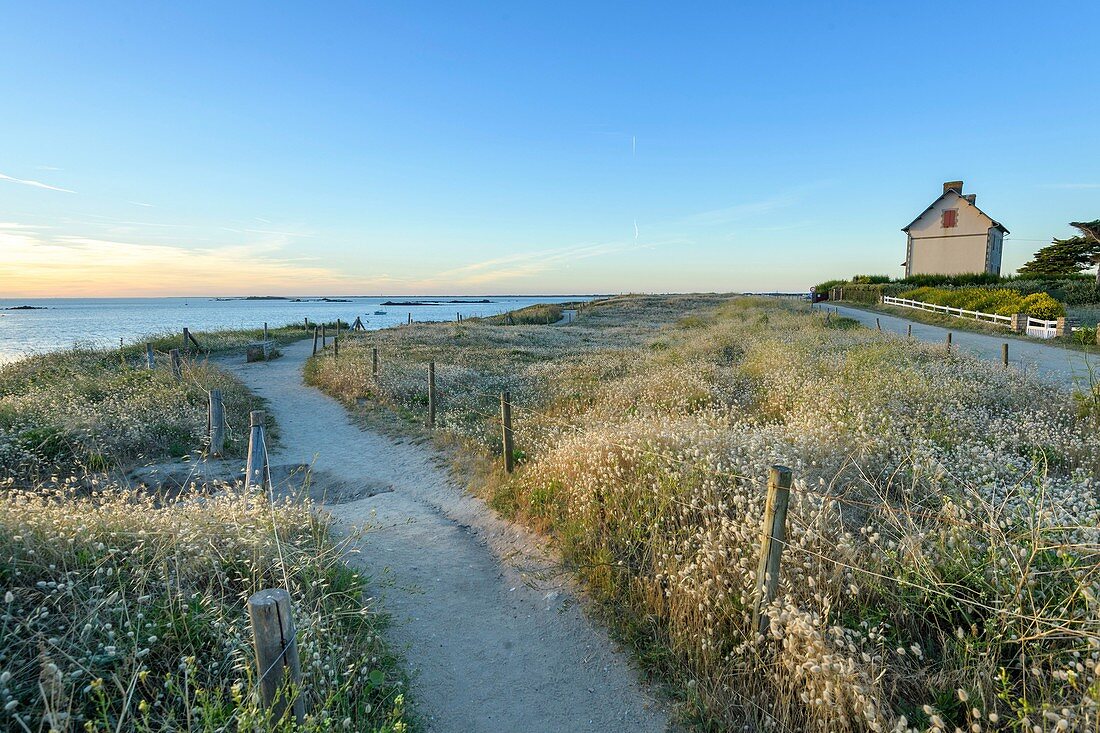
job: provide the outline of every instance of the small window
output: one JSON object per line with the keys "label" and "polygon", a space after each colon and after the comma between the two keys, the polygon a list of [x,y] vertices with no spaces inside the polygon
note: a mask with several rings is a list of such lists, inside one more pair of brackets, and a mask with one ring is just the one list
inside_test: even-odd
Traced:
{"label": "small window", "polygon": [[957,226],[957,209],[949,209],[942,212],[942,226],[945,228],[952,228]]}

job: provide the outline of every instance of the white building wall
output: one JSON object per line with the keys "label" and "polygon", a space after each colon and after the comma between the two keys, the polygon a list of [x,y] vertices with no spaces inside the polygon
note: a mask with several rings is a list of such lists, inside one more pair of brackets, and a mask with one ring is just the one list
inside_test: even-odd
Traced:
{"label": "white building wall", "polygon": [[[988,271],[990,250],[989,230],[993,223],[991,219],[956,193],[952,191],[938,201],[909,227],[911,246],[908,274],[962,274]],[[947,209],[958,210],[956,227],[947,228],[942,227],[942,212]],[[999,249],[994,271],[999,271]]]}

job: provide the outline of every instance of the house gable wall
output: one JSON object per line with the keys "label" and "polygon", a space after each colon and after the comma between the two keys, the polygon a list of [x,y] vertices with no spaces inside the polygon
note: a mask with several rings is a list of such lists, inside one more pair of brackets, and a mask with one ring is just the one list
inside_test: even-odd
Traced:
{"label": "house gable wall", "polygon": [[[999,272],[1000,266],[999,247],[995,258],[991,256],[989,231],[994,223],[990,218],[952,190],[939,199],[908,228],[911,240],[907,274],[959,274],[990,271]],[[942,212],[948,209],[957,209],[957,226],[948,228],[942,227]]]}

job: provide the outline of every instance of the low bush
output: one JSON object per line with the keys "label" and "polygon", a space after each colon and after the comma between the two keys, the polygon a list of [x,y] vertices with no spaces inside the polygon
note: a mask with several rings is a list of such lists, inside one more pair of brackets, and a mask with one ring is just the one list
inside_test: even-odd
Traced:
{"label": "low bush", "polygon": [[1007,288],[992,289],[971,287],[949,289],[932,287],[922,287],[902,292],[899,297],[944,306],[999,315],[1008,316],[1018,313],[1027,313],[1038,318],[1053,319],[1065,315],[1065,307],[1045,293],[1035,293],[1025,296],[1015,290]]}

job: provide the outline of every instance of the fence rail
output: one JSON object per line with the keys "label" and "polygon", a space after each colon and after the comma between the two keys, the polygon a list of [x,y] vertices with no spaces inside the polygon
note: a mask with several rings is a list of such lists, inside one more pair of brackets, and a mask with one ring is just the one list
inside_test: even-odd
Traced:
{"label": "fence rail", "polygon": [[973,319],[1011,327],[1012,323],[1012,317],[975,311],[902,298],[883,296],[882,300],[883,304],[944,313],[958,317]]}

